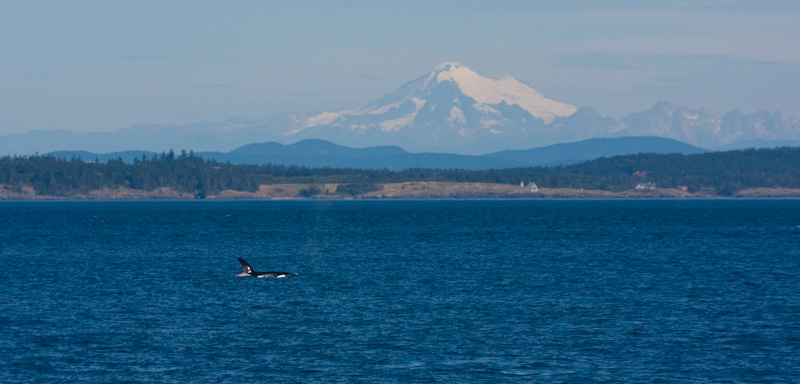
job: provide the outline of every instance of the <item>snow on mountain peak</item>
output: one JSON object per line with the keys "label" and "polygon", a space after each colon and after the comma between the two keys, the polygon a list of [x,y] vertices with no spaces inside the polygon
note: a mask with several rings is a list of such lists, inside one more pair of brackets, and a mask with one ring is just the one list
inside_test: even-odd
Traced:
{"label": "snow on mountain peak", "polygon": [[490,105],[505,102],[510,105],[518,105],[536,117],[543,119],[547,123],[551,122],[555,117],[568,116],[576,111],[577,107],[545,98],[541,93],[509,76],[495,80],[480,76],[469,68],[453,62],[446,62],[437,66],[432,73],[438,83],[449,81],[457,85],[463,93],[480,103]]}

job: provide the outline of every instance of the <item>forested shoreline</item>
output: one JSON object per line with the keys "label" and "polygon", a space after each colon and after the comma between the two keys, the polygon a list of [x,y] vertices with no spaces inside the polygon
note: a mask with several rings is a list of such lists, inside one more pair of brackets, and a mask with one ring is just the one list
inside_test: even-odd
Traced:
{"label": "forested shoreline", "polygon": [[[505,184],[535,183],[540,188],[565,188],[616,192],[634,189],[637,185],[650,183],[659,188],[678,188],[692,193],[702,191],[709,195],[730,196],[741,190],[756,188],[800,188],[800,147],[786,147],[773,149],[756,149],[708,153],[693,155],[667,154],[641,154],[598,159],[578,164],[563,166],[499,169],[480,171],[456,169],[412,169],[399,171],[340,168],[315,168],[281,165],[236,165],[206,159],[184,150],[179,155],[172,151],[148,158],[144,156],[128,163],[118,159],[105,162],[86,161],[76,158],[64,159],[46,155],[0,157],[0,186],[7,191],[19,193],[27,190],[38,196],[71,197],[97,190],[122,188],[143,191],[152,191],[165,188],[196,198],[213,196],[225,191],[255,192],[263,185],[297,184],[308,185],[298,192],[298,197],[312,197],[323,194],[346,197],[352,197],[380,189],[382,184],[412,182],[439,182]],[[334,191],[319,187],[326,184],[337,185]]]}

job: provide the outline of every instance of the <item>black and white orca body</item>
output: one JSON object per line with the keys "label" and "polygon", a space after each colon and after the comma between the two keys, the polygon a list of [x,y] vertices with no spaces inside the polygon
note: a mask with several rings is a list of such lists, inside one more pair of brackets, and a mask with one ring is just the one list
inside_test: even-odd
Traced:
{"label": "black and white orca body", "polygon": [[250,266],[248,262],[241,258],[237,258],[242,266],[242,273],[236,275],[237,277],[241,277],[254,276],[260,278],[270,277],[279,278],[284,278],[289,276],[296,275],[296,273],[277,271],[257,272]]}

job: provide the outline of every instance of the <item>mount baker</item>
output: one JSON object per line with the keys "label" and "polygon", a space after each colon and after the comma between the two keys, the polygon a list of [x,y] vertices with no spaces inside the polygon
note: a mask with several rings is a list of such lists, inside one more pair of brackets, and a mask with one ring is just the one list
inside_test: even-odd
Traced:
{"label": "mount baker", "polygon": [[531,143],[534,138],[541,135],[544,128],[556,118],[570,116],[578,110],[574,106],[548,99],[535,90],[511,77],[504,77],[496,80],[480,76],[470,69],[457,63],[448,62],[437,66],[432,72],[409,82],[380,99],[361,108],[332,113],[324,113],[307,118],[304,124],[286,134],[300,138],[319,138],[356,146],[379,145],[398,145],[405,148],[418,148],[428,151],[450,151],[475,152],[490,149],[509,149],[509,145],[522,142]]}

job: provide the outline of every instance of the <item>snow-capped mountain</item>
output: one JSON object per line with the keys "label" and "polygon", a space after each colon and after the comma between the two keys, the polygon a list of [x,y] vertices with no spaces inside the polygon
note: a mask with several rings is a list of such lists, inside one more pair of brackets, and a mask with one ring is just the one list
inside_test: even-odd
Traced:
{"label": "snow-capped mountain", "polygon": [[443,63],[427,74],[407,83],[384,97],[361,108],[335,112],[328,112],[309,117],[284,136],[300,138],[318,138],[357,146],[376,145],[399,145],[413,150],[434,151],[458,151],[464,153],[476,153],[494,150],[527,148],[537,144],[536,137],[547,136],[547,125],[555,119],[570,116],[578,110],[574,106],[548,99],[535,90],[511,77],[492,79],[479,75],[470,69],[457,63]]}
{"label": "snow-capped mountain", "polygon": [[451,62],[441,64],[429,73],[409,82],[380,99],[361,108],[315,115],[299,120],[294,128],[284,133],[284,138],[300,139],[317,138],[352,146],[397,145],[411,151],[452,152],[467,154],[481,154],[499,150],[532,148],[602,137],[649,136],[668,138],[705,148],[725,147],[740,142],[774,142],[800,139],[800,120],[775,112],[760,111],[748,115],[736,110],[719,117],[704,109],[695,110],[663,101],[644,112],[633,113],[619,120],[605,117],[588,107],[581,108],[545,98],[542,94],[511,77],[493,79],[481,76],[465,66]]}
{"label": "snow-capped mountain", "polygon": [[738,110],[731,111],[719,117],[703,109],[697,110],[675,105],[669,102],[661,101],[648,110],[643,112],[630,114],[619,121],[616,130],[611,136],[653,136],[669,138],[706,148],[726,147],[739,142],[765,142],[787,140],[800,140],[800,120],[778,112],[770,113],[764,110],[760,110],[752,114],[745,114]]}
{"label": "snow-capped mountain", "polygon": [[25,155],[65,150],[83,150],[101,153],[131,150],[167,151],[184,149],[198,151],[228,151],[247,144],[273,141],[286,145],[306,139],[322,139],[348,147],[398,146],[410,152],[444,152],[462,154],[484,154],[506,150],[520,150],[597,138],[636,136],[652,136],[673,139],[704,148],[742,148],[754,146],[798,145],[800,141],[800,119],[762,110],[749,114],[735,110],[719,117],[703,109],[697,110],[660,101],[646,111],[633,113],[621,119],[605,117],[588,107],[581,108],[548,99],[530,87],[510,77],[495,79],[484,77],[457,63],[443,63],[424,75],[409,82],[378,100],[356,109],[318,114],[286,113],[259,120],[235,118],[219,122],[207,122],[185,125],[138,125],[112,132],[75,133],[62,130],[36,131],[0,137],[0,155]]}

